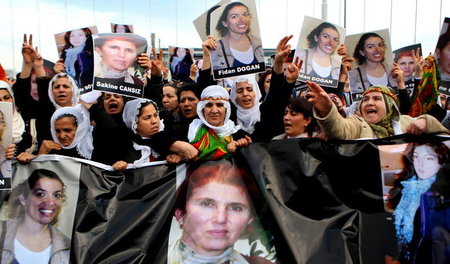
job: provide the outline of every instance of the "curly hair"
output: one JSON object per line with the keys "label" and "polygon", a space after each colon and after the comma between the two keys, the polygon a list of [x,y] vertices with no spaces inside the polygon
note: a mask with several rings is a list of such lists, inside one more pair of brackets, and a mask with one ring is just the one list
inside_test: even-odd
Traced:
{"label": "curly hair", "polygon": [[[362,35],[357,44],[355,48],[353,56],[357,59],[359,65],[360,65],[364,64],[366,59],[365,56],[361,55],[360,52],[360,51],[364,52],[365,41],[371,37],[377,37],[381,39],[384,43],[384,39],[381,36],[376,33],[370,32],[371,33],[366,33]],[[383,56],[383,60],[384,62],[384,58]]]}
{"label": "curly hair", "polygon": [[[238,6],[242,6],[246,8],[247,8],[248,13],[251,15],[249,8],[244,4],[241,2],[232,2],[226,6],[219,19],[216,26],[216,30],[221,37],[225,37],[226,36],[228,32],[228,28],[223,25],[223,22],[227,22],[228,14],[230,10],[234,7]],[[249,33],[250,29],[249,27],[246,33]]]}
{"label": "curly hair", "polygon": [[334,30],[339,33],[336,27],[332,24],[327,22],[323,22],[315,28],[309,33],[307,37],[308,45],[309,48],[312,49],[317,47],[317,42],[315,39],[315,37],[319,37],[322,31],[327,28],[330,28]]}

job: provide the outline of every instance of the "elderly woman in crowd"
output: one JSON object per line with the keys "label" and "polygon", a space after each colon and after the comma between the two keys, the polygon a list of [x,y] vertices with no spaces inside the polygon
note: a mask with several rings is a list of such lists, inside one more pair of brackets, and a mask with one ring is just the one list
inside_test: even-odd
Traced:
{"label": "elderly woman in crowd", "polygon": [[[93,148],[92,127],[89,120],[82,112],[82,106],[80,105],[76,107],[63,107],[56,110],[52,116],[50,124],[51,126],[51,131],[53,140],[44,140],[39,150],[39,154],[56,154],[85,159],[91,159]],[[35,156],[28,153],[22,153],[18,155],[17,160],[21,162],[28,162]]]}
{"label": "elderly woman in crowd", "polygon": [[325,91],[317,84],[312,82],[308,82],[310,101],[314,104],[314,114],[320,126],[330,139],[344,139],[349,140],[361,138],[382,138],[405,133],[417,134],[428,133],[448,133],[448,129],[441,125],[434,117],[427,115],[423,115],[415,119],[409,116],[400,114],[398,99],[391,88],[384,86],[372,86],[363,93],[361,102],[359,108],[362,117],[356,116],[355,115],[344,118],[338,113],[337,109]]}
{"label": "elderly woman in crowd", "polygon": [[255,218],[255,213],[250,195],[253,190],[246,185],[249,175],[227,163],[214,161],[206,163],[189,174],[178,190],[175,216],[182,230],[181,238],[170,246],[168,258],[168,263],[172,264],[195,263],[233,263],[238,264],[259,263],[263,264],[272,262],[257,256],[247,256],[232,248],[241,235]]}
{"label": "elderly woman in crowd", "polygon": [[[140,165],[148,162],[160,160],[166,160],[172,163],[179,163],[183,158],[188,160],[195,159],[197,155],[197,150],[189,144],[175,139],[168,135],[164,130],[164,125],[159,117],[159,111],[155,102],[148,99],[135,99],[126,103],[123,112],[123,120],[126,126],[130,131],[130,136],[126,139],[130,139],[128,143],[128,150],[124,161],[122,160],[117,162],[112,166],[117,170],[125,170],[129,162],[135,165]],[[169,154],[173,152],[176,154]]]}
{"label": "elderly woman in crowd", "polygon": [[10,219],[0,226],[0,233],[4,239],[1,250],[1,263],[17,263],[26,264],[37,263],[38,259],[41,263],[60,264],[69,263],[70,239],[55,227],[65,199],[65,185],[58,175],[51,171],[43,169],[38,169],[33,172],[28,179],[17,186],[13,189],[8,203],[10,204]]}
{"label": "elderly woman in crowd", "polygon": [[237,147],[245,147],[252,141],[247,135],[235,141],[233,135],[240,130],[240,126],[236,126],[233,121],[230,120],[231,108],[229,101],[229,95],[226,89],[221,86],[216,85],[212,85],[203,90],[200,101],[197,106],[198,119],[193,120],[189,127],[188,138],[189,142],[199,151],[199,159],[204,160],[213,160],[229,156],[229,154],[235,152]]}

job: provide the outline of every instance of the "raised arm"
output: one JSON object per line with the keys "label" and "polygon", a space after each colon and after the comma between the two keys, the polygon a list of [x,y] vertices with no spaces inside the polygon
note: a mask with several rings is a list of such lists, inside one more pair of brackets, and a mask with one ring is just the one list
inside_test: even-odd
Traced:
{"label": "raised arm", "polygon": [[289,55],[291,51],[291,45],[286,43],[293,37],[293,35],[289,35],[291,36],[286,36],[280,40],[280,41],[277,46],[276,51],[275,59],[273,67],[273,71],[277,74],[282,74],[283,72],[283,64],[286,59]]}

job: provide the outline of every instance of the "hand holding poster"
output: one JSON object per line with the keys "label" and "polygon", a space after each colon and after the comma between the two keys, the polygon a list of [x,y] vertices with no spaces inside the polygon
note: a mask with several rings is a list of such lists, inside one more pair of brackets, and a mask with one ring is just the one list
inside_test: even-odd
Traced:
{"label": "hand holding poster", "polygon": [[97,90],[129,96],[136,97],[143,97],[143,91],[145,76],[145,70],[136,62],[139,55],[146,52],[147,48],[147,42],[145,38],[131,33],[107,33],[103,34],[94,35],[95,56],[94,79],[94,90]]}
{"label": "hand holding poster", "polygon": [[65,72],[75,80],[75,82],[79,88],[81,94],[91,91],[92,89],[93,70],[94,62],[92,42],[92,35],[98,33],[96,26],[92,26],[55,34],[55,40],[57,45],[58,53],[64,64],[65,68]]}
{"label": "hand holding poster", "polygon": [[[259,25],[256,10],[256,6],[254,0],[244,0],[240,2],[233,2],[225,3],[222,1],[213,7],[211,12],[201,15],[206,17],[206,27],[209,28],[209,32],[216,40],[217,48],[211,51],[211,60],[214,79],[221,79],[229,77],[265,71],[264,56],[259,30]],[[203,31],[200,35],[204,36],[206,35]]]}
{"label": "hand holding poster", "polygon": [[422,70],[416,71],[417,67],[421,67],[418,65],[421,55],[422,57],[421,48],[421,44],[416,44],[398,49],[393,52],[394,62],[398,64],[399,68],[403,71],[405,87],[408,91],[409,95],[412,96],[414,91],[415,83],[415,78],[421,78]]}
{"label": "hand holding poster", "polygon": [[313,81],[323,86],[332,87],[337,87],[341,64],[342,57],[337,53],[341,43],[344,43],[345,37],[345,29],[338,26],[322,20],[310,17],[305,17],[299,39],[297,48],[294,57],[298,56],[303,62],[302,68],[300,70],[299,80],[304,82],[309,81]]}

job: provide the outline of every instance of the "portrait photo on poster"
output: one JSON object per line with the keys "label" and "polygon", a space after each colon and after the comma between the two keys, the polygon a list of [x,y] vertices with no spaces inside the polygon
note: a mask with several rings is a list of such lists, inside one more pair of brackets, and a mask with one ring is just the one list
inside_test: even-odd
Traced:
{"label": "portrait photo on poster", "polygon": [[439,85],[439,92],[446,95],[450,95],[450,17],[446,17],[443,23],[438,41],[435,50],[435,56],[438,69],[441,77]]}
{"label": "portrait photo on poster", "polygon": [[305,16],[299,38],[294,58],[298,56],[303,61],[298,80],[303,82],[310,81],[316,82],[320,85],[328,87],[337,87],[342,57],[338,54],[338,50],[341,44],[345,42],[346,29],[339,26],[323,20],[311,17]]}
{"label": "portrait photo on poster", "polygon": [[244,0],[242,1],[235,1],[223,4],[219,8],[217,4],[212,7],[213,11],[208,13],[205,29],[209,26],[209,32],[216,40],[217,48],[211,51],[211,61],[214,79],[221,79],[241,75],[265,71],[264,53],[261,41],[256,5],[254,0]]}
{"label": "portrait photo on poster", "polygon": [[415,59],[416,54],[418,51],[419,56],[422,56],[422,50],[420,42],[419,44],[415,44],[400,48],[394,51],[393,50],[393,54],[394,62],[398,64],[399,68],[403,71],[404,77],[405,86],[409,94],[412,98],[414,90],[415,72],[417,62],[416,61],[418,58]]}
{"label": "portrait photo on poster", "polygon": [[[10,102],[0,102],[0,190],[5,189],[11,189],[11,178],[12,174],[11,165],[11,159],[7,159],[5,155],[8,148],[13,142],[13,126],[14,128],[13,120],[13,116],[18,114],[17,110],[13,110],[14,104]],[[0,92],[6,93],[7,92],[12,92],[11,88],[10,90],[4,89],[6,82],[0,80]]]}
{"label": "portrait photo on poster", "polygon": [[355,58],[355,60],[349,73],[350,90],[354,102],[361,100],[363,92],[373,85],[380,85],[392,87],[397,92],[397,83],[395,79],[391,74],[393,66],[393,60],[391,48],[389,30],[386,29],[346,36],[346,40],[348,55]]}
{"label": "portrait photo on poster", "polygon": [[194,49],[190,48],[181,47],[175,46],[169,46],[168,50],[169,54],[169,62],[171,75],[173,80],[180,81],[184,82],[189,79],[191,67],[194,62],[193,53],[194,55]]}
{"label": "portrait photo on poster", "polygon": [[177,174],[177,183],[181,183],[177,189],[175,209],[169,237],[168,258],[168,264],[197,263],[201,260],[211,263],[276,263],[276,253],[272,241],[273,237],[268,237],[270,232],[264,230],[259,220],[259,211],[264,207],[264,203],[257,187],[257,183],[250,174],[234,165],[227,160],[211,161],[200,164],[191,164],[185,175]]}
{"label": "portrait photo on poster", "polygon": [[133,29],[133,25],[129,24],[119,24],[111,23],[111,32],[114,33],[134,33]]}
{"label": "portrait photo on poster", "polygon": [[[73,161],[67,160],[58,165],[54,161],[34,162],[25,165],[19,164],[15,174],[12,189],[6,206],[2,206],[0,232],[2,239],[2,263],[35,263],[35,257],[47,263],[69,263],[72,232],[79,187],[80,164]],[[29,231],[39,228],[41,236],[37,236]],[[65,172],[63,168],[70,169],[71,173]]]}
{"label": "portrait photo on poster", "polygon": [[141,54],[147,52],[147,42],[145,38],[131,33],[106,33],[104,34],[98,34],[93,36],[95,54],[94,55],[94,90],[96,90],[139,98],[143,97],[143,88],[146,77],[144,68],[137,63],[137,57]]}
{"label": "portrait photo on poster", "polygon": [[64,64],[66,73],[74,79],[76,84],[79,88],[81,94],[88,92],[92,90],[92,81],[93,77],[94,61],[92,41],[92,35],[98,33],[97,26],[91,26],[89,27],[85,27],[55,34],[55,39],[59,57]]}

